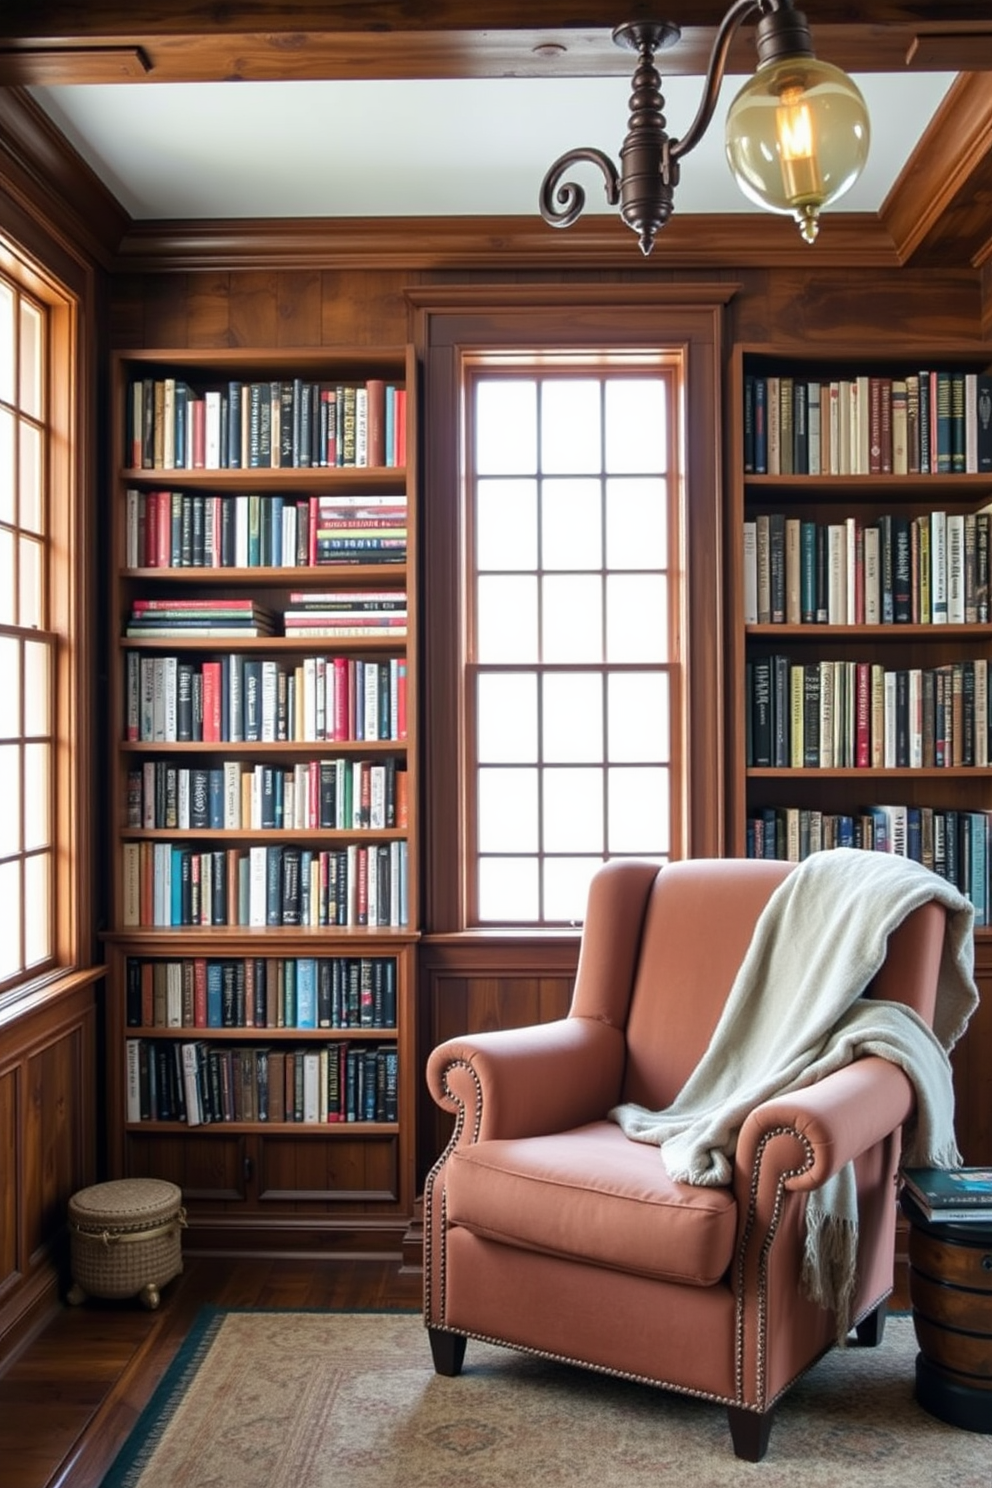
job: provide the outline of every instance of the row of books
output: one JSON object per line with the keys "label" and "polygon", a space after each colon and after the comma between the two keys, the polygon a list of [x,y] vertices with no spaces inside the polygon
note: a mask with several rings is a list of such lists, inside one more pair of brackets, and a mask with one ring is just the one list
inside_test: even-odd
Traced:
{"label": "row of books", "polygon": [[406,827],[408,816],[408,776],[393,757],[380,760],[324,759],[298,763],[288,768],[269,765],[246,766],[242,760],[228,760],[217,766],[188,768],[171,761],[150,761],[128,772],[127,827],[151,830],[195,830],[202,829],[302,831],[317,829],[372,830]]}
{"label": "row of books", "polygon": [[744,624],[985,624],[990,619],[990,513],[986,510],[969,513],[928,512],[918,516],[886,515],[869,524],[853,516],[829,524],[779,513],[758,514],[743,523]]}
{"label": "row of books", "polygon": [[[405,639],[407,627],[407,602],[405,592],[393,590],[345,590],[320,593],[293,591],[288,595],[289,607],[280,618],[285,635],[299,639],[371,637]],[[253,600],[232,598],[212,599],[189,597],[182,599],[134,599],[125,630],[126,637],[153,639],[168,638],[199,639],[257,637],[276,634],[277,621],[273,611]]]}
{"label": "row of books", "polygon": [[405,563],[407,554],[407,506],[405,494],[312,495],[299,497],[259,494],[216,495],[172,490],[142,491],[131,487],[126,496],[124,565],[128,568],[205,568],[306,567],[364,563]]}
{"label": "row of books", "polygon": [[818,851],[841,847],[890,852],[914,859],[951,883],[974,904],[976,926],[990,924],[989,836],[992,814],[980,811],[962,811],[902,804],[868,805],[848,814],[827,812],[800,806],[750,808],[746,825],[746,855],[798,862]]}
{"label": "row of books", "polygon": [[313,957],[189,958],[150,961],[128,956],[126,967],[126,1020],[129,1027],[193,1028],[388,1029],[397,1027],[397,964],[394,957],[321,956]]}
{"label": "row of books", "polygon": [[255,600],[229,597],[213,599],[189,597],[181,600],[134,599],[126,627],[126,636],[135,638],[188,637],[244,638],[274,635],[277,631],[274,611]]}
{"label": "row of books", "polygon": [[987,660],[981,657],[929,668],[889,668],[868,661],[826,660],[802,664],[782,655],[755,657],[745,665],[745,743],[747,768],[844,768],[889,769],[987,767],[992,756],[992,727]]}
{"label": "row of books", "polygon": [[992,375],[957,369],[913,369],[902,375],[854,373],[847,378],[809,376],[803,371],[770,375],[745,373],[743,419],[745,474],[783,475],[962,474],[992,472]]}
{"label": "row of books", "polygon": [[125,660],[125,738],[130,742],[197,743],[348,742],[405,741],[407,737],[407,663],[404,657],[375,660],[336,655],[309,656],[294,666],[237,653],[198,662],[171,655],[151,655],[128,650]]}
{"label": "row of books", "polygon": [[186,1042],[128,1038],[125,1045],[127,1121],[181,1122],[189,1126],[224,1122],[322,1124],[344,1122],[395,1122],[398,1118],[398,1053],[395,1045],[350,1044],[342,1040],[298,1049],[225,1047],[204,1041]]}
{"label": "row of books", "polygon": [[398,467],[406,462],[406,389],[377,377],[360,382],[312,381],[301,377],[243,382],[235,379],[198,391],[180,376],[149,377],[133,380],[128,401],[125,462],[136,470],[210,469]]}
{"label": "row of books", "polygon": [[336,927],[397,928],[408,924],[408,850],[405,838],[371,845],[351,843],[339,849],[302,848],[287,844],[212,851],[172,842],[125,841],[122,845],[122,924],[126,927]]}

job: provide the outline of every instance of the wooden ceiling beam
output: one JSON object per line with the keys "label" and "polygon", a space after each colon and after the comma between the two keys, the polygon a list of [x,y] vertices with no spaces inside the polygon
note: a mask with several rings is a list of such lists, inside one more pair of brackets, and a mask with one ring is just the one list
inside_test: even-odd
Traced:
{"label": "wooden ceiling beam", "polygon": [[[682,28],[682,41],[658,57],[662,75],[700,75],[704,70],[715,30],[727,8],[724,0],[593,1],[578,11],[573,0],[542,0],[540,25],[535,25],[533,0],[453,0],[411,7],[402,0],[303,0],[274,6],[270,0],[247,0],[221,5],[115,0],[89,0],[85,6],[65,0],[6,0],[0,11],[0,80],[6,84],[33,83],[44,69],[46,82],[94,82],[93,68],[110,67],[114,49],[128,48],[148,64],[141,76],[147,82],[199,82],[228,80],[630,75],[631,55],[611,43],[613,25],[637,15],[670,15]],[[818,54],[851,72],[895,71],[907,67],[956,70],[992,54],[992,16],[985,0],[946,0],[941,4],[900,3],[896,0],[862,0],[853,23],[848,0],[810,0],[806,8]],[[754,66],[753,21],[749,18],[736,38],[730,57],[731,72],[748,73]]]}

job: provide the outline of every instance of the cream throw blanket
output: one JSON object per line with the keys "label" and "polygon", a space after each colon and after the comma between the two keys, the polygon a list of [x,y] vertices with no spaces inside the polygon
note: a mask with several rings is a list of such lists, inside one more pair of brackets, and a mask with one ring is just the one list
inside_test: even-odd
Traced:
{"label": "cream throw blanket", "polygon": [[[915,1085],[917,1109],[904,1134],[903,1161],[908,1165],[954,1166],[960,1161],[954,1133],[954,1098],[948,1053],[963,1032],[979,998],[973,976],[973,906],[944,879],[911,860],[887,854],[843,848],[816,853],[797,866],[772,895],[756,925],[752,940],[705,1055],[672,1104],[658,1113],[629,1102],[609,1112],[629,1138],[657,1145],[673,1179],[701,1186],[729,1185],[739,1129],[750,1111],[761,1102],[811,1084],[862,1055],[876,1054],[902,1067]],[[837,1313],[838,1338],[847,1335],[855,1280],[857,1209],[853,1164],[849,1164],[808,1198],[804,1283],[811,1297]],[[948,908],[933,1030],[904,1005],[860,996],[885,960],[888,936],[915,908],[933,898]]]}

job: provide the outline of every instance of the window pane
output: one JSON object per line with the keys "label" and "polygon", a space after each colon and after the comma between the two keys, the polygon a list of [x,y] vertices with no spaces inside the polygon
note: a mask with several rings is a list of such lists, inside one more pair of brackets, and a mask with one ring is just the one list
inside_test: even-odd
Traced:
{"label": "window pane", "polygon": [[11,530],[0,528],[0,622],[11,624],[15,623],[15,606],[16,592],[14,582],[14,538]]}
{"label": "window pane", "polygon": [[8,804],[0,813],[0,857],[7,857],[22,850],[20,804],[22,800],[20,754],[20,746],[16,744],[0,745],[0,800]]}
{"label": "window pane", "polygon": [[611,768],[608,772],[609,812],[609,850],[611,854],[667,853],[670,849],[669,773],[665,768]]}
{"label": "window pane", "polygon": [[543,757],[545,761],[555,763],[603,762],[603,693],[602,678],[599,673],[548,673],[543,680]]}
{"label": "window pane", "polygon": [[20,593],[18,622],[25,627],[39,628],[43,625],[42,602],[42,568],[44,557],[41,545],[37,540],[23,536],[19,541],[20,559],[19,571]]}
{"label": "window pane", "polygon": [[479,819],[478,830],[479,850],[484,853],[537,851],[538,843],[537,831],[538,811],[538,775],[535,769],[510,769],[484,768],[479,771]]}
{"label": "window pane", "polygon": [[10,285],[0,282],[0,400],[11,404],[15,401],[14,314],[14,292]]}
{"label": "window pane", "polygon": [[481,674],[478,679],[478,756],[481,763],[513,762],[518,763],[535,763],[537,759],[537,678],[532,674]]}
{"label": "window pane", "polygon": [[608,380],[606,392],[606,469],[611,473],[645,473],[663,471],[668,469],[664,384],[659,378],[613,379]]}
{"label": "window pane", "polygon": [[541,409],[541,465],[544,473],[599,473],[602,468],[602,459],[600,382],[596,380],[565,379],[544,382]]}
{"label": "window pane", "polygon": [[612,762],[668,762],[670,752],[669,676],[663,672],[627,672],[611,674],[608,679],[608,756]]}
{"label": "window pane", "polygon": [[540,916],[538,866],[536,858],[482,858],[479,864],[479,917],[481,922],[508,923],[536,923]]}
{"label": "window pane", "polygon": [[514,480],[484,480],[478,482],[476,514],[477,567],[480,571],[531,569],[537,568],[537,488],[534,479]]}
{"label": "window pane", "polygon": [[607,578],[607,659],[611,662],[661,662],[667,659],[668,643],[667,602],[667,584],[664,575],[626,575]]}
{"label": "window pane", "polygon": [[546,851],[553,853],[603,852],[603,771],[596,769],[567,769],[547,768],[543,777],[544,801],[544,846]]}
{"label": "window pane", "polygon": [[51,730],[50,704],[51,694],[50,671],[52,660],[50,648],[45,642],[30,641],[25,643],[25,711],[24,730],[26,735],[36,737],[49,734]]}
{"label": "window pane", "polygon": [[31,417],[40,419],[42,415],[42,341],[43,319],[38,309],[28,302],[21,300],[21,338],[20,351],[21,369],[19,400],[22,411]]}
{"label": "window pane", "polygon": [[7,978],[21,969],[21,863],[19,859],[11,863],[0,864],[0,979]]}
{"label": "window pane", "polygon": [[579,925],[584,919],[587,907],[589,883],[593,874],[602,864],[602,857],[546,858],[544,865],[544,916],[547,921]]}
{"label": "window pane", "polygon": [[537,583],[533,577],[480,577],[477,587],[477,659],[481,662],[536,662],[538,658],[537,603]]}
{"label": "window pane", "polygon": [[51,844],[50,798],[51,772],[51,747],[46,744],[28,744],[25,749],[24,810],[25,821],[24,836],[24,849],[31,852]]}
{"label": "window pane", "polygon": [[537,397],[536,382],[524,379],[495,379],[478,382],[476,399],[476,469],[478,474],[535,474],[537,467]]}
{"label": "window pane", "polygon": [[14,446],[15,432],[15,421],[13,416],[8,410],[0,408],[0,521],[13,522],[15,517]]}
{"label": "window pane", "polygon": [[42,468],[41,453],[41,435],[39,429],[23,421],[20,426],[19,511],[19,523],[27,531],[41,533],[43,529],[43,515],[41,491]]}
{"label": "window pane", "polygon": [[545,569],[600,569],[602,565],[602,528],[601,483],[598,479],[554,479],[542,483],[542,564]]}
{"label": "window pane", "polygon": [[589,662],[602,660],[602,583],[599,576],[556,575],[543,579],[542,630],[543,659],[547,663]]}
{"label": "window pane", "polygon": [[9,738],[21,732],[21,712],[19,670],[20,644],[14,637],[0,636],[0,737]]}
{"label": "window pane", "polygon": [[607,566],[613,569],[667,568],[667,484],[661,479],[636,479],[608,480],[606,491],[606,537]]}
{"label": "window pane", "polygon": [[25,964],[28,968],[47,959],[52,953],[51,907],[52,859],[51,854],[45,853],[27,859],[25,866],[25,889],[27,910],[25,926]]}

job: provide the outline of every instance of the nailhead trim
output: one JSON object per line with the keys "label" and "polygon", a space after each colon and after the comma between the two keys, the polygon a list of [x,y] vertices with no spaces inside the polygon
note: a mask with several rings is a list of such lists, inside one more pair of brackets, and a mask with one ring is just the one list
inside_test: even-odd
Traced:
{"label": "nailhead trim", "polygon": [[[459,1145],[465,1128],[466,1109],[464,1101],[451,1089],[448,1077],[450,1069],[468,1070],[476,1086],[476,1118],[473,1130],[466,1145],[478,1142],[481,1127],[483,1090],[477,1071],[468,1061],[459,1059],[451,1062],[443,1072],[443,1092],[457,1107],[454,1128],[449,1142],[427,1175],[424,1188],[424,1203],[425,1243],[432,1247],[433,1236],[434,1194],[436,1181],[455,1148]],[[440,1315],[443,1321],[446,1309],[446,1237],[448,1229],[446,1191],[442,1189],[440,1263],[439,1267]],[[432,1324],[432,1290],[433,1266],[428,1262],[424,1268],[424,1289],[423,1302],[425,1323]]]}

